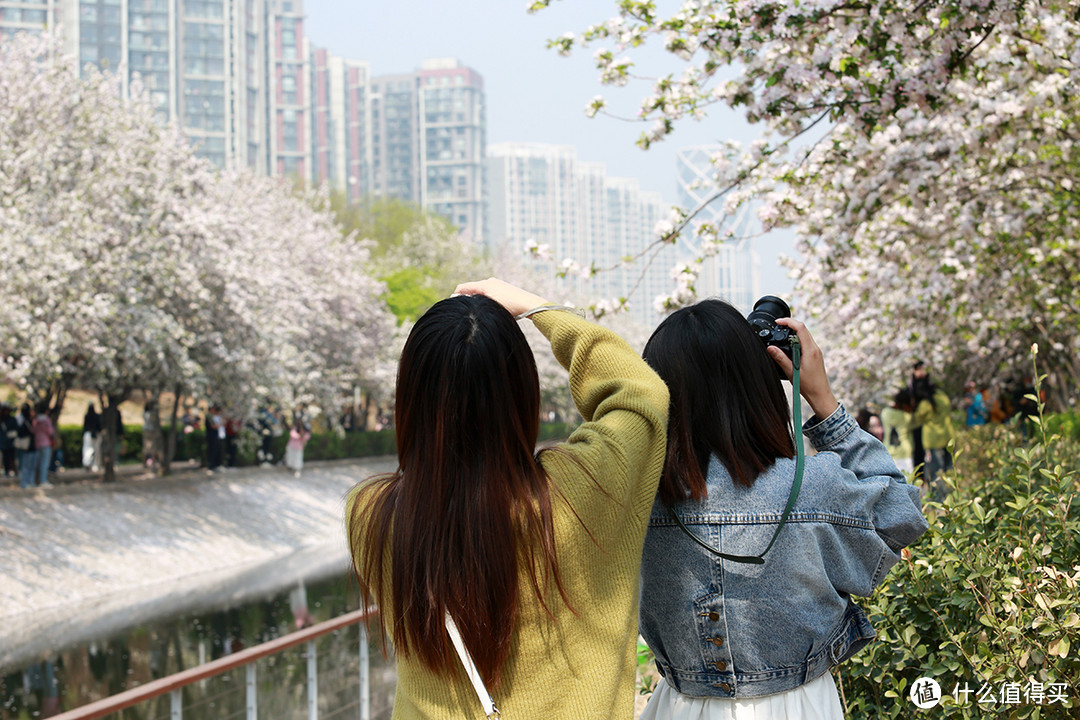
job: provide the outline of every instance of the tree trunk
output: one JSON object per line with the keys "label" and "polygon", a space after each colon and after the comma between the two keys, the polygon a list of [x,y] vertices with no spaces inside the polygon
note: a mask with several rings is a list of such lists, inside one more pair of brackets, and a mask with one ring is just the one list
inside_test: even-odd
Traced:
{"label": "tree trunk", "polygon": [[373,430],[378,426],[379,412],[379,408],[378,403],[373,400],[371,393],[368,393],[366,398],[364,420],[364,430]]}
{"label": "tree trunk", "polygon": [[57,389],[53,405],[57,424],[65,402],[68,389],[67,383],[62,383]]}
{"label": "tree trunk", "polygon": [[109,483],[117,481],[116,466],[118,460],[117,449],[120,439],[117,435],[120,417],[119,405],[126,399],[127,394],[110,394],[99,391],[99,400],[103,409],[102,414],[103,425],[102,458],[101,464],[104,471],[103,482]]}
{"label": "tree trunk", "polygon": [[175,456],[177,441],[177,433],[178,409],[181,404],[182,398],[181,389],[178,385],[174,392],[174,401],[170,417],[169,430],[165,440],[165,446],[161,464],[161,475],[167,475],[171,474],[171,463]]}

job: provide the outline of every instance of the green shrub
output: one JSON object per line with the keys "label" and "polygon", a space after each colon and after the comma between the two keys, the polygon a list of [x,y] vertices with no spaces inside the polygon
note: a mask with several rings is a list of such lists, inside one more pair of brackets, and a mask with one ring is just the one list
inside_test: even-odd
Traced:
{"label": "green shrub", "polygon": [[1049,415],[1045,418],[1045,425],[1048,433],[1055,434],[1067,439],[1080,442],[1080,412],[1072,413],[1061,413]]}
{"label": "green shrub", "polygon": [[[310,461],[354,458],[396,454],[395,431],[388,429],[379,431],[358,431],[343,434],[337,431],[314,433],[305,448],[304,458]],[[173,463],[185,462],[192,459],[204,463],[206,456],[206,443],[205,430],[200,429],[187,433],[177,433]],[[81,468],[82,444],[82,426],[61,426],[60,431],[66,468]],[[142,462],[143,430],[138,426],[124,426],[123,452],[120,457],[121,463]],[[260,444],[259,436],[245,427],[238,439],[237,466],[250,466],[256,464],[256,451]],[[544,441],[565,439],[577,425],[569,423],[541,423],[539,440]],[[288,435],[273,438],[272,448],[276,460],[283,459]]]}
{"label": "green shrub", "polygon": [[[1080,441],[1051,432],[1041,419],[1034,421],[1033,439],[1024,447],[1017,428],[988,425],[960,435],[956,447],[956,468],[945,476],[951,491],[942,503],[927,503],[925,509],[932,528],[913,546],[865,606],[880,639],[840,667],[837,675],[849,719],[908,718],[918,711],[909,698],[911,684],[921,676],[938,681],[948,718],[1077,718],[1080,704],[1080,665],[1075,657],[1080,648],[1080,502]],[[982,704],[977,701],[984,690],[992,690],[994,702]],[[1064,695],[1064,701],[1050,702],[1051,696]]]}
{"label": "green shrub", "polygon": [[[396,452],[393,430],[352,432],[342,435],[335,431],[313,434],[305,449],[305,460],[325,460],[353,458],[392,454]],[[193,459],[203,463],[206,457],[206,442],[205,431],[200,429],[187,433],[177,433],[173,463],[186,462]],[[61,426],[60,431],[65,467],[81,468],[82,446],[82,429],[78,426]],[[142,462],[143,432],[140,426],[124,426],[124,431],[120,463]],[[250,466],[256,463],[256,454],[260,441],[260,437],[246,428],[237,439],[237,466]],[[278,461],[283,458],[288,437],[283,435],[274,439],[272,445],[274,456]]]}
{"label": "green shrub", "polygon": [[[82,441],[83,433],[82,426],[59,426],[59,433],[64,454],[64,468],[82,468]],[[123,430],[123,439],[119,461],[123,463],[142,462],[142,428],[138,426],[132,426],[124,425]]]}

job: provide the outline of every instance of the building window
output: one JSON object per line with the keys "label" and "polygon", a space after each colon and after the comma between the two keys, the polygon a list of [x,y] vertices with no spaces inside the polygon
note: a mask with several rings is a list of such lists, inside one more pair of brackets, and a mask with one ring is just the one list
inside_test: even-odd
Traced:
{"label": "building window", "polygon": [[299,149],[299,132],[298,115],[295,110],[284,110],[282,113],[282,146],[285,151],[295,151]]}

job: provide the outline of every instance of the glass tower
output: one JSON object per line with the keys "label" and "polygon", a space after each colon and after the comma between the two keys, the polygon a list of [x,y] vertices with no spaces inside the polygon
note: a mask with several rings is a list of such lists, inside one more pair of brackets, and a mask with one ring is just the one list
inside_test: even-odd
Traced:
{"label": "glass tower", "polygon": [[[720,229],[721,236],[728,231],[733,232],[733,238],[721,246],[716,254],[704,262],[696,286],[698,298],[718,297],[731,303],[745,313],[750,311],[760,289],[759,267],[760,261],[748,236],[752,220],[750,208],[744,205],[735,217],[724,215],[722,197],[706,206],[683,232],[678,244],[682,248],[681,257],[687,259],[700,250],[700,240],[691,230],[695,222],[709,222]],[[690,213],[708,199],[717,190],[713,174],[711,157],[722,149],[718,146],[697,146],[679,149],[676,160],[679,204]]]}

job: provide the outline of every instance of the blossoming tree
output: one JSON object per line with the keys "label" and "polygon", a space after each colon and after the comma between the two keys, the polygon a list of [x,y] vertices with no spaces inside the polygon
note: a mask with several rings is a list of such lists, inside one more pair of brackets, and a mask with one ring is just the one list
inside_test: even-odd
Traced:
{"label": "blossoming tree", "polygon": [[281,402],[313,401],[332,408],[344,386],[364,380],[365,364],[393,325],[379,296],[383,287],[367,273],[367,245],[342,235],[331,217],[277,182],[242,171],[221,173],[197,157],[175,128],[156,125],[147,102],[121,100],[114,78],[93,72],[83,80],[52,38],[22,35],[0,44],[0,252],[5,258],[1,278],[9,305],[0,318],[0,371],[36,395],[61,399],[66,387],[95,388],[100,395],[109,436],[103,446],[107,480],[112,477],[115,420],[119,405],[138,389],[151,399],[164,392],[202,395],[242,411],[253,397],[270,396]]}
{"label": "blossoming tree", "polygon": [[[619,86],[640,78],[633,51],[651,38],[683,61],[682,70],[652,80],[652,91],[641,101],[638,119],[652,124],[638,142],[644,148],[668,136],[687,117],[701,118],[715,104],[729,105],[763,127],[763,138],[745,149],[730,142],[715,158],[716,196],[730,214],[753,202],[765,228],[793,227],[802,258],[793,264],[799,310],[834,349],[829,359],[852,399],[865,399],[894,385],[912,357],[922,357],[955,374],[984,379],[1024,357],[1032,341],[1040,341],[1060,397],[1080,386],[1079,212],[1075,187],[1080,3],[1061,0],[889,0],[871,3],[825,0],[797,2],[691,0],[666,15],[651,0],[619,0],[616,18],[550,41],[562,53],[593,44],[602,83]],[[671,308],[692,299],[696,268],[714,244],[728,239],[721,228],[703,226],[700,257],[687,265],[673,293],[661,302]],[[608,112],[608,101],[598,96],[588,106],[589,115]],[[676,233],[667,233],[656,242],[676,242]],[[550,0],[536,0],[531,9],[540,11]]]}

